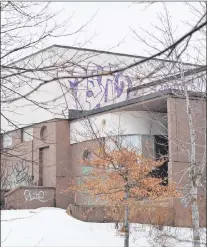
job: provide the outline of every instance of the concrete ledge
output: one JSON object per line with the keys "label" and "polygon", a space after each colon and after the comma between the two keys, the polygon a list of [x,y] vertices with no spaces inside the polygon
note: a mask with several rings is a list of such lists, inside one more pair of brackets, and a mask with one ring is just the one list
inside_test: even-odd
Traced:
{"label": "concrete ledge", "polygon": [[106,215],[106,208],[102,206],[93,206],[80,205],[70,204],[66,212],[67,212],[67,214],[79,220],[86,222],[100,222],[98,223],[105,222],[113,222],[115,221],[107,216]]}
{"label": "concrete ledge", "polygon": [[[149,210],[143,210],[147,208],[145,207],[147,206],[140,206],[140,207],[137,211],[136,216],[130,217],[130,221],[134,223],[152,224],[156,225],[158,224],[169,225],[174,226],[174,216],[175,214],[171,200],[167,200],[166,199],[165,204],[153,204],[149,203],[150,205]],[[108,207],[101,206],[95,205],[97,206],[90,205],[92,206],[70,204],[67,210],[67,214],[79,220],[86,222],[100,222],[98,223],[107,222],[115,222],[117,221],[106,213],[111,211],[112,210]],[[122,220],[119,221],[122,222]],[[124,216],[124,211],[123,214]]]}

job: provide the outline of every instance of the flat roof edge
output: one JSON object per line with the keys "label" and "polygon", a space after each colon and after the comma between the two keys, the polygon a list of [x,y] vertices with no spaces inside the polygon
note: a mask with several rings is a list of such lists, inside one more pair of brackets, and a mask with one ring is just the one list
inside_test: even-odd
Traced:
{"label": "flat roof edge", "polygon": [[[111,105],[105,106],[97,109],[93,109],[88,111],[77,110],[69,110],[69,120],[76,120],[80,118],[84,118],[90,116],[106,112],[112,110],[118,109],[122,107],[128,106],[146,101],[148,100],[160,98],[167,97],[167,95],[172,95],[176,97],[183,97],[183,91],[182,91],[178,89],[167,89],[163,90],[159,90],[158,92],[152,93],[135,98],[134,98]],[[190,97],[196,97],[200,98],[202,97],[206,99],[206,95],[201,94],[203,93],[189,92]]]}

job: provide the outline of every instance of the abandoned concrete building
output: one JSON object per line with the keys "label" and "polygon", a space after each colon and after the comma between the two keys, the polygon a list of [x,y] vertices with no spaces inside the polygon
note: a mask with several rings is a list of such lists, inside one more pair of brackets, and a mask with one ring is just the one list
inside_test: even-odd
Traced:
{"label": "abandoned concrete building", "polygon": [[[111,132],[115,136],[123,136],[126,147],[129,142],[136,146],[143,155],[155,159],[160,155],[169,155],[169,160],[161,168],[164,175],[181,186],[187,185],[188,175],[186,171],[189,165],[187,150],[190,137],[186,109],[186,100],[182,89],[181,74],[177,72],[165,78],[150,80],[140,85],[134,82],[130,76],[115,75],[102,83],[101,78],[87,79],[85,96],[78,94],[76,81],[68,81],[74,98],[67,98],[71,103],[67,110],[66,117],[54,115],[50,118],[48,114],[42,118],[40,112],[32,119],[28,117],[30,122],[21,127],[13,129],[1,134],[1,200],[5,208],[35,208],[45,206],[53,206],[67,209],[69,205],[74,217],[84,220],[83,214],[87,207],[93,207],[93,211],[87,219],[89,221],[102,221],[105,214],[100,205],[93,205],[89,197],[78,194],[73,196],[67,189],[69,180],[75,176],[81,176],[90,172],[90,167],[79,165],[79,161],[86,155],[91,155],[90,150],[97,148],[97,140],[90,130],[90,126],[93,126],[98,137],[110,145],[107,137]],[[206,66],[199,66],[192,68],[186,65],[185,77],[189,80],[195,81],[197,90],[190,90],[189,94],[196,130],[196,159],[198,163],[203,157],[205,146],[206,112],[206,99],[204,91],[206,81]],[[162,207],[166,207],[173,216],[170,224],[177,225],[189,226],[191,221],[189,211],[189,207],[184,200],[171,198]],[[122,54],[106,53],[91,50],[66,47],[55,46],[43,52],[55,52],[56,56],[63,48],[65,52],[80,52],[82,57],[84,53],[96,53],[94,64],[103,61],[106,56],[118,56],[126,59],[133,59],[137,57]],[[201,224],[206,226],[205,190],[200,189],[199,194],[202,198],[200,205],[201,209]],[[136,221],[148,223],[148,219],[144,215],[140,215]],[[109,85],[105,82],[109,82],[113,92],[109,92]],[[91,123],[89,127],[88,120]]]}

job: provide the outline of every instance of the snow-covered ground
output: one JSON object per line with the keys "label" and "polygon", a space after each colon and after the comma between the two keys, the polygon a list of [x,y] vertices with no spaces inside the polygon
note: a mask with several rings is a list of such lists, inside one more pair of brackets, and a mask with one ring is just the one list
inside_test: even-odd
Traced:
{"label": "snow-covered ground", "polygon": [[[65,210],[57,208],[41,208],[34,210],[1,210],[1,246],[29,247],[40,246],[50,247],[75,246],[123,246],[124,241],[123,237],[117,234],[113,224],[103,223],[88,223],[77,220],[67,215]],[[190,241],[192,237],[192,233],[190,229],[186,228],[173,228],[167,227],[161,232],[152,229],[150,226],[138,224],[131,225],[130,246],[151,247],[149,246],[157,247],[162,246],[161,241],[165,242],[165,246],[188,247],[192,247],[192,243]],[[157,235],[158,232],[163,236]],[[179,240],[188,240],[184,242]],[[169,233],[172,237],[168,237]],[[205,244],[205,239],[202,240]],[[203,228],[202,232],[205,232]]]}

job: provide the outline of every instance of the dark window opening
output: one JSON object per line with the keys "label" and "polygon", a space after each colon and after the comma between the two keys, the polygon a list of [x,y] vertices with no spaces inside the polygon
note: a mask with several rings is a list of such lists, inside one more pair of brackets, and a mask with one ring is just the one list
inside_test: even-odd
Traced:
{"label": "dark window opening", "polygon": [[168,141],[167,136],[157,135],[155,135],[155,146],[156,160],[158,160],[163,157],[167,158],[166,159],[166,160],[161,166],[150,172],[150,176],[158,178],[162,178],[162,180],[163,180],[161,184],[165,186],[168,185],[168,158],[167,160],[168,152]]}
{"label": "dark window opening", "polygon": [[43,150],[41,147],[39,150],[39,175],[38,186],[43,186]]}
{"label": "dark window opening", "polygon": [[91,158],[91,151],[89,149],[85,149],[87,150],[84,150],[83,155],[83,159],[89,161]]}

